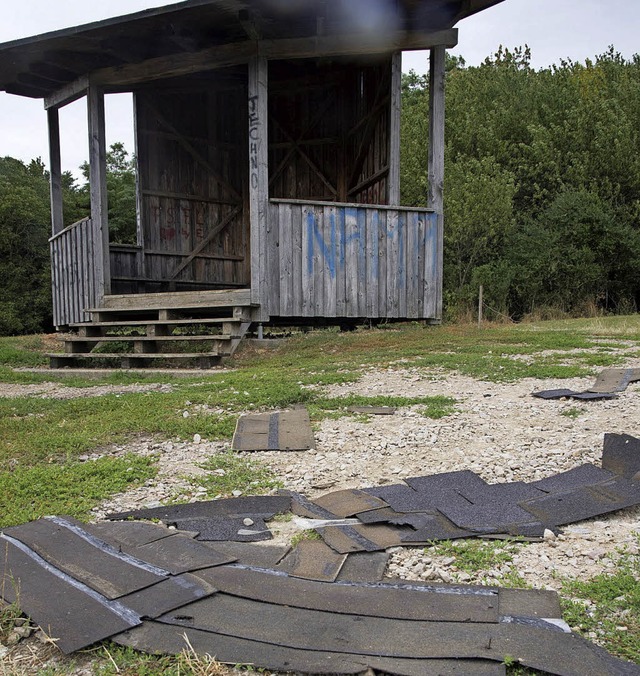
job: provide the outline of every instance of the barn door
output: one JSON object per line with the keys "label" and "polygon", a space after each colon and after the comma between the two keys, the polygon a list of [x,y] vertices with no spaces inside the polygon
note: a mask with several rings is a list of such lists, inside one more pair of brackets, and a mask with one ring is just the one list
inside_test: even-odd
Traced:
{"label": "barn door", "polygon": [[244,117],[246,108],[246,86],[244,82],[225,81],[223,85],[216,83],[199,84],[176,89],[143,90],[136,94],[137,146],[144,275],[153,290],[155,284],[172,289],[223,288],[247,286],[249,281],[248,218],[246,204],[246,125]]}

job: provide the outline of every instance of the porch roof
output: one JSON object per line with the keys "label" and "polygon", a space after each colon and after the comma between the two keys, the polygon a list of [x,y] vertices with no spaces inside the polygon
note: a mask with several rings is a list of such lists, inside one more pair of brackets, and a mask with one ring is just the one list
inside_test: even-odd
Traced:
{"label": "porch roof", "polygon": [[[45,98],[89,73],[100,71],[104,76],[102,84],[113,87],[153,78],[152,73],[141,71],[133,78],[131,71],[133,66],[154,60],[179,58],[183,60],[194,54],[213,55],[223,47],[239,61],[263,44],[269,58],[278,58],[280,45],[284,46],[281,57],[305,55],[303,45],[307,40],[309,55],[353,53],[355,35],[361,53],[373,53],[432,46],[422,36],[449,29],[462,19],[504,0],[188,0],[180,3],[0,44],[0,91],[35,98]],[[292,50],[291,40],[298,40],[297,48]]]}

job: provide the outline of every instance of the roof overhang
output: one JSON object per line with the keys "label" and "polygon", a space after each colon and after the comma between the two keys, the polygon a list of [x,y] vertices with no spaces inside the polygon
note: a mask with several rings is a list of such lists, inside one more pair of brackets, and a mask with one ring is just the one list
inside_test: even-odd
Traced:
{"label": "roof overhang", "polygon": [[[439,44],[451,47],[457,42],[457,32],[450,29],[462,19],[504,0],[188,0],[180,3],[14,41],[0,45],[0,89],[14,94],[36,98],[52,97],[68,88],[79,89],[90,78],[108,89],[132,87],[141,82],[245,62],[254,54],[260,53],[271,59],[386,53],[398,50],[423,49]],[[65,95],[58,95],[59,104],[65,102]]]}

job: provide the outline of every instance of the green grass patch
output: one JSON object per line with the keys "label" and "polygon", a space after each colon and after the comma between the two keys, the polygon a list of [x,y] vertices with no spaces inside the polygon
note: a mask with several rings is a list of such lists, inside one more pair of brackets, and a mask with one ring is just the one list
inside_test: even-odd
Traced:
{"label": "green grass patch", "polygon": [[273,471],[258,461],[237,455],[231,451],[211,456],[206,462],[199,466],[207,471],[206,475],[192,478],[192,483],[206,489],[208,498],[213,498],[218,496],[227,497],[236,491],[251,495],[263,495],[283,486]]}
{"label": "green grass patch", "polygon": [[418,397],[380,396],[347,395],[339,397],[315,397],[310,407],[313,417],[322,417],[324,413],[340,411],[347,415],[346,409],[351,406],[373,406],[398,408],[416,405],[423,406],[422,412],[425,417],[437,419],[450,415],[455,409],[456,400],[450,397],[440,396]]}
{"label": "green grass patch", "polygon": [[292,548],[296,547],[301,541],[310,540],[320,540],[322,539],[318,532],[312,529],[308,529],[295,534],[291,539],[291,544],[290,542]]}
{"label": "green grass patch", "polygon": [[507,540],[493,540],[466,539],[451,541],[438,541],[424,552],[430,555],[441,555],[455,558],[455,563],[451,565],[459,571],[474,574],[491,569],[506,563],[512,563],[514,554],[518,551],[520,544]]}
{"label": "green grass patch", "polygon": [[18,367],[36,367],[46,365],[48,360],[43,354],[46,350],[45,343],[43,336],[37,335],[32,336],[0,337],[0,365],[13,368]]}
{"label": "green grass patch", "polygon": [[565,409],[560,412],[560,415],[574,420],[581,416],[587,410],[579,407],[570,407],[572,408]]}
{"label": "green grass patch", "polygon": [[[640,663],[640,554],[624,551],[615,558],[615,567],[610,574],[602,573],[588,580],[576,579],[565,579],[562,588],[562,602],[564,619],[579,632],[587,636],[593,633],[605,648],[616,655],[636,663]],[[636,541],[640,545],[640,536],[636,536]]]}
{"label": "green grass patch", "polygon": [[46,464],[30,468],[18,466],[11,471],[0,472],[0,527],[15,525],[39,518],[45,515],[70,515],[81,519],[87,516],[89,511],[103,500],[113,494],[141,484],[156,474],[155,459],[129,454],[118,458],[103,458],[82,463]]}
{"label": "green grass patch", "polygon": [[[32,466],[38,462],[72,458],[106,444],[123,441],[129,436],[141,434],[188,438],[197,432],[204,437],[213,439],[229,437],[233,432],[236,418],[229,415],[209,415],[198,409],[193,397],[189,401],[184,394],[143,393],[81,398],[68,400],[26,398],[0,399],[0,468],[8,468],[17,458],[22,466]],[[185,410],[189,415],[184,418]]]}

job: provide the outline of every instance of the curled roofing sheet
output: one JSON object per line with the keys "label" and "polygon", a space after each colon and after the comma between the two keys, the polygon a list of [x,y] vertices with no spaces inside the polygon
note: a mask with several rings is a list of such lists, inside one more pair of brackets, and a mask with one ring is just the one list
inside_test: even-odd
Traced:
{"label": "curled roofing sheet", "polygon": [[[7,529],[1,536],[6,553],[0,588],[5,600],[18,603],[68,653],[107,637],[145,651],[175,653],[188,646],[228,663],[249,663],[272,670],[312,673],[359,673],[371,669],[393,674],[468,674],[492,676],[505,673],[503,661],[509,657],[530,668],[562,676],[639,675],[640,666],[619,660],[574,634],[562,620],[558,596],[553,592],[411,582],[382,578],[389,546],[464,534],[468,536],[493,531],[538,529],[640,503],[640,480],[634,479],[640,458],[640,439],[614,434],[605,441],[606,470],[587,464],[533,483],[488,484],[470,471],[412,478],[408,484],[361,491],[337,491],[322,496],[318,503],[296,495],[225,500],[159,509],[163,517],[174,521],[228,523],[230,531],[288,507],[328,518],[329,526],[316,526],[324,541],[304,540],[294,549],[247,543],[203,543],[156,525],[131,522],[86,525],[69,518],[54,517]],[[398,494],[407,506],[431,505],[431,511],[398,512]],[[345,514],[356,514],[349,525],[335,525]],[[145,509],[137,514],[155,518],[159,511]]]}

